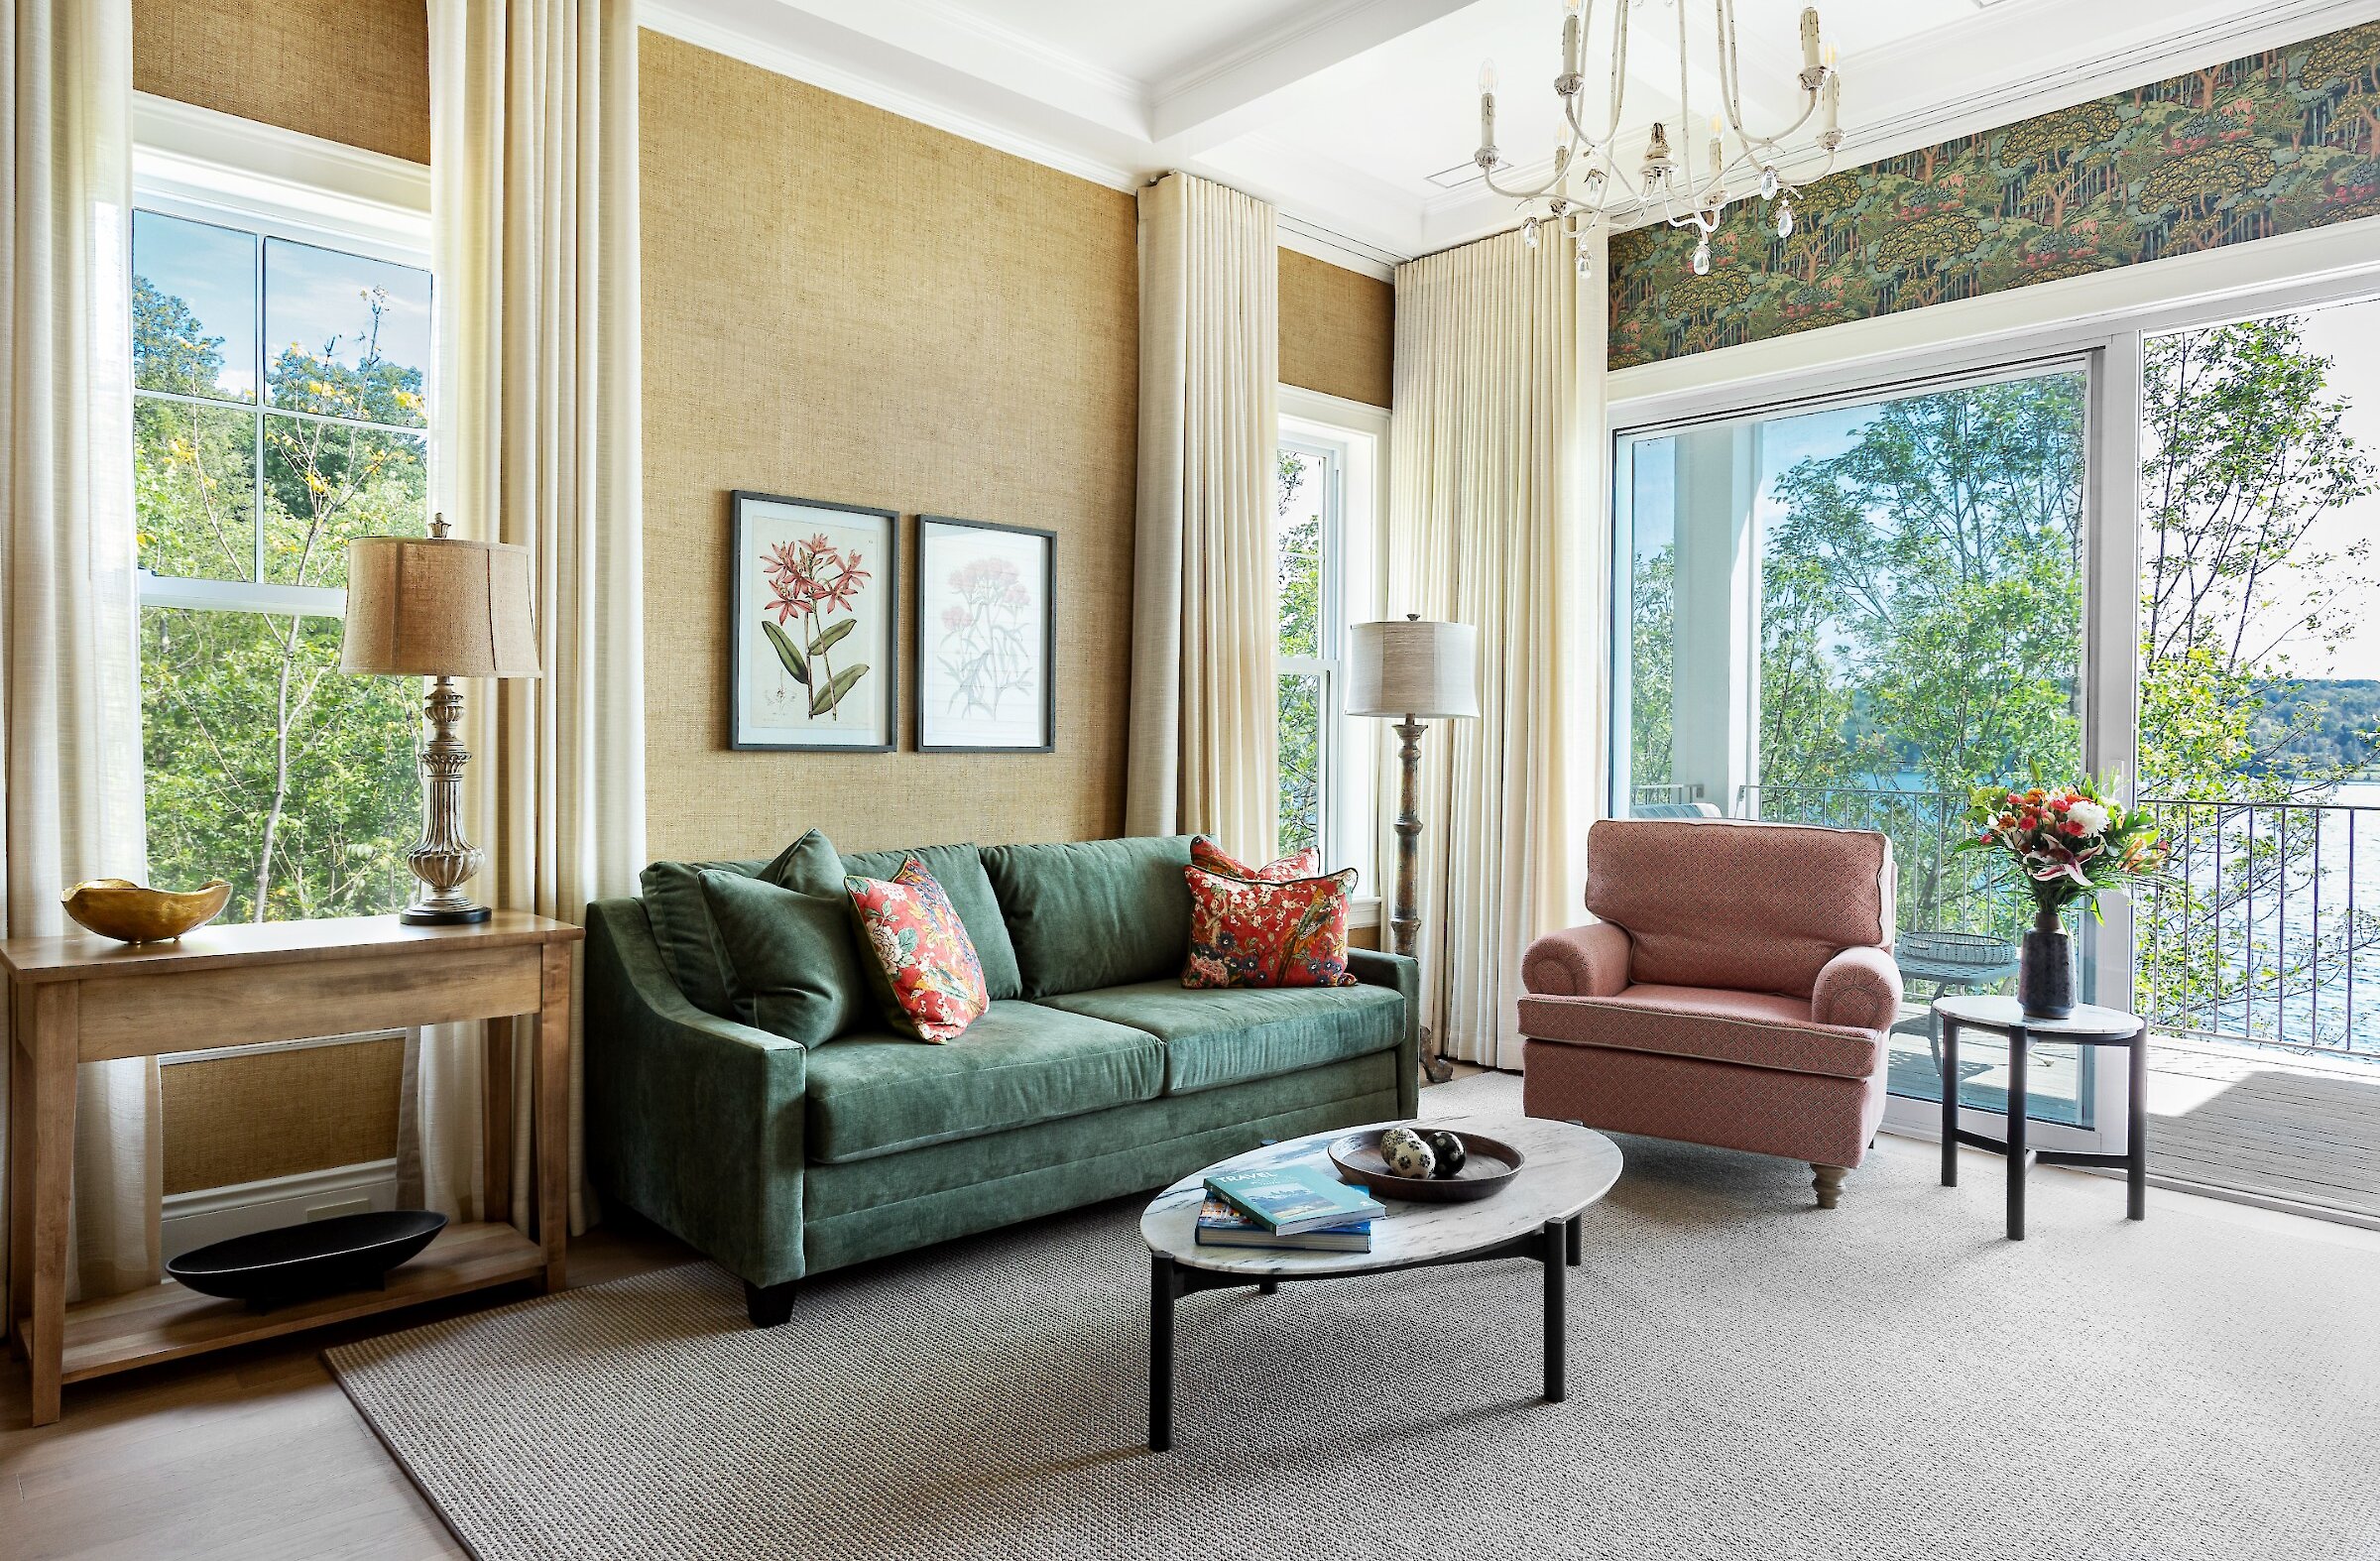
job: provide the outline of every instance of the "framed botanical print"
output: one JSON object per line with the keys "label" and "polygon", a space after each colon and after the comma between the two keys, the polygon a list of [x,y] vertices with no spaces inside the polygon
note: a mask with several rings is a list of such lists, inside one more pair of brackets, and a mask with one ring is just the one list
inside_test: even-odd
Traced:
{"label": "framed botanical print", "polygon": [[731,747],[738,749],[887,752],[895,748],[898,681],[896,633],[900,559],[897,512],[738,490],[733,493],[733,564],[731,582]]}
{"label": "framed botanical print", "polygon": [[932,516],[920,516],[915,626],[918,673],[917,748],[925,752],[1051,752],[1054,747],[1055,580],[1053,532]]}

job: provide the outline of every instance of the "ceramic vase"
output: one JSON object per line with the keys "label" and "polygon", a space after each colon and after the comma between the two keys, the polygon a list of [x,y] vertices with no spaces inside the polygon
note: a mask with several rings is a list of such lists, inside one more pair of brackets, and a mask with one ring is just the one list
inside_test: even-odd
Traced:
{"label": "ceramic vase", "polygon": [[2076,1006],[2076,970],[2072,939],[2063,928],[2058,910],[2045,908],[2038,911],[2034,925],[2023,936],[2017,995],[2026,1018],[2056,1020],[2070,1018]]}

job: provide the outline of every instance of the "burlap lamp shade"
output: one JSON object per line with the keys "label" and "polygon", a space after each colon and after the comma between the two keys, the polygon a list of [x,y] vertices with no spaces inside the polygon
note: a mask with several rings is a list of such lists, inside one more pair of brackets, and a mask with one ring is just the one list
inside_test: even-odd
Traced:
{"label": "burlap lamp shade", "polygon": [[340,665],[347,672],[464,677],[535,677],[540,674],[534,629],[529,552],[520,546],[439,538],[417,539],[371,537],[348,543],[348,598]]}
{"label": "burlap lamp shade", "polygon": [[1362,623],[1352,626],[1347,713],[1360,716],[1476,717],[1480,714],[1477,691],[1477,629],[1470,625],[1410,619]]}

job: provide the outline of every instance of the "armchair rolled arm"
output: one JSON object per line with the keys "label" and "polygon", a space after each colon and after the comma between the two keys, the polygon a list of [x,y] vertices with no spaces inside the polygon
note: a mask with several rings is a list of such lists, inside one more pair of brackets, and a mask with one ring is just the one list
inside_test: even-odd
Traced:
{"label": "armchair rolled arm", "polygon": [[1896,1021],[1903,989],[1901,974],[1889,951],[1873,947],[1850,947],[1840,952],[1821,970],[1812,992],[1813,1020],[1819,1023],[1885,1031]]}
{"label": "armchair rolled arm", "polygon": [[1553,932],[1535,940],[1523,955],[1522,976],[1525,990],[1536,995],[1586,997],[1612,997],[1629,985],[1630,943],[1626,931],[1615,923],[1594,922]]}

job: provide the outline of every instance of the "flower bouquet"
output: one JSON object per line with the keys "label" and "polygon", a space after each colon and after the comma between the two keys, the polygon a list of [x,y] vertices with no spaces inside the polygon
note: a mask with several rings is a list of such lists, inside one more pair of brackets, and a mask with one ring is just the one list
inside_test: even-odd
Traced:
{"label": "flower bouquet", "polygon": [[2057,1019],[2069,1016],[2075,1006],[2074,962],[2062,919],[2067,907],[2081,902],[2099,918],[2098,897],[2104,891],[2156,876],[2165,859],[2158,826],[2149,813],[2112,800],[2098,784],[2086,780],[2067,786],[2021,789],[1975,788],[1965,817],[1971,834],[1955,849],[2005,853],[2036,907],[2034,926],[2025,936],[2018,994],[2028,1017]]}

